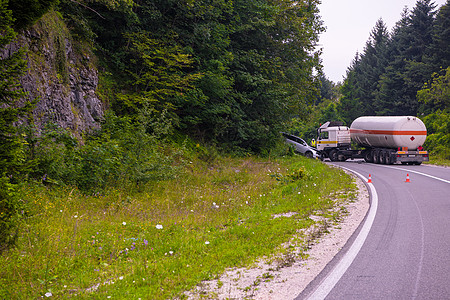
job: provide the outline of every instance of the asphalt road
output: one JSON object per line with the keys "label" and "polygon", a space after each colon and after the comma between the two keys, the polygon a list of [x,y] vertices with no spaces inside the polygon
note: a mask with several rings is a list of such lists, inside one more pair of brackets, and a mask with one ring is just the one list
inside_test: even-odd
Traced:
{"label": "asphalt road", "polygon": [[[334,164],[357,172],[367,178],[371,175],[372,184],[367,184],[372,194],[371,207],[365,220],[343,249],[313,282],[296,299],[450,299],[450,168],[446,168],[423,165],[419,166],[410,166],[396,165],[388,166],[349,161]],[[409,173],[409,182],[405,182]]]}

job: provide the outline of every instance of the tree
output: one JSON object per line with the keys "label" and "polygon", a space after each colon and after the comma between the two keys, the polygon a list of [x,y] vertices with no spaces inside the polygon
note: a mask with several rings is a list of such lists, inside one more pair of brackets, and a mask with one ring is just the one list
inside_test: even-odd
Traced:
{"label": "tree", "polygon": [[446,67],[450,66],[450,47],[448,47],[450,39],[450,1],[448,0],[446,4],[440,8],[439,12],[437,13],[433,28],[432,35],[432,43],[427,57],[431,65],[434,72],[442,70],[444,74]]}
{"label": "tree", "polygon": [[171,45],[161,40],[151,38],[151,33],[144,31],[137,33],[131,33],[126,35],[128,39],[128,59],[129,63],[126,69],[129,78],[125,83],[129,86],[128,93],[121,93],[117,95],[117,101],[115,104],[115,110],[128,114],[137,115],[141,108],[150,106],[158,111],[165,109],[173,110],[175,105],[171,101],[174,97],[188,91],[192,86],[190,84],[201,76],[198,74],[190,74],[185,71],[192,65],[192,58],[187,54],[183,53],[178,45]]}
{"label": "tree", "polygon": [[379,106],[376,99],[379,92],[379,85],[378,83],[388,64],[388,47],[389,35],[385,24],[381,18],[376,23],[372,31],[362,54],[357,53],[355,58],[347,73],[347,77],[344,82],[342,88],[342,95],[340,107],[345,122],[350,123],[353,119],[362,115],[374,115],[378,114]]}
{"label": "tree", "polygon": [[24,49],[20,49],[14,53],[8,45],[16,38],[16,34],[12,28],[13,20],[12,15],[12,11],[7,9],[7,0],[0,0],[0,53],[4,54],[0,60],[0,252],[14,244],[17,234],[18,222],[20,218],[21,203],[16,194],[15,186],[22,171],[24,166],[23,162],[24,158],[24,146],[23,139],[17,134],[17,130],[14,124],[20,117],[25,115],[31,111],[33,103],[29,102],[22,106],[18,103],[27,95],[20,87],[19,80],[26,70],[26,62],[24,59]]}
{"label": "tree", "polygon": [[430,84],[425,83],[422,89],[418,91],[417,96],[419,102],[423,103],[421,110],[427,113],[434,112],[440,110],[450,112],[450,67],[447,67],[445,74],[440,76],[438,73],[434,73],[432,83]]}
{"label": "tree", "polygon": [[396,23],[388,43],[387,55],[390,59],[384,73],[380,76],[379,85],[379,92],[376,97],[376,104],[379,115],[402,115],[401,108],[397,108],[403,105],[404,87],[404,79],[402,75],[402,71],[405,67],[404,53],[408,43],[408,36],[406,33],[408,27],[410,23],[409,11],[406,7],[402,13],[402,18]]}
{"label": "tree", "polygon": [[34,23],[53,6],[59,1],[57,0],[9,0],[8,9],[12,11],[14,20],[14,27],[18,29],[22,29],[34,24]]}
{"label": "tree", "polygon": [[418,110],[419,105],[416,96],[417,92],[429,78],[433,71],[431,66],[426,59],[430,53],[430,46],[432,43],[432,34],[435,14],[434,10],[436,6],[429,0],[419,0],[411,12],[405,11],[401,20],[394,30],[393,37],[390,43],[390,54],[391,60],[387,69],[380,82],[380,93],[377,99],[380,110],[383,114],[394,115],[416,115]]}
{"label": "tree", "polygon": [[[177,128],[199,139],[217,144],[259,151],[272,145],[279,133],[280,125],[294,115],[306,115],[306,107],[315,100],[320,84],[314,71],[319,68],[319,54],[315,49],[319,33],[323,30],[318,14],[318,0],[293,1],[289,0],[206,0],[190,1],[168,0],[110,0],[79,1],[82,5],[76,5],[76,12],[72,9],[71,0],[62,0],[60,5],[65,17],[71,20],[71,27],[96,40],[99,55],[111,74],[120,92],[116,92],[113,108],[118,115],[136,114],[136,108],[144,102],[171,107],[173,119],[178,120]],[[89,25],[88,29],[82,29],[85,24]],[[111,6],[109,2],[121,4]],[[90,9],[84,8],[89,4]]]}
{"label": "tree", "polygon": [[376,104],[376,97],[378,93],[379,87],[378,83],[382,74],[384,73],[387,65],[387,44],[389,37],[386,26],[382,19],[379,19],[376,24],[370,35],[369,41],[367,42],[359,65],[360,71],[358,79],[359,93],[359,98],[362,103],[361,107],[363,108],[362,115],[374,115],[378,114],[378,108]]}
{"label": "tree", "polygon": [[354,119],[364,114],[363,113],[362,104],[359,98],[357,86],[357,80],[359,69],[359,54],[357,53],[354,59],[350,68],[348,69],[346,79],[345,79],[341,88],[341,97],[338,104],[338,109],[343,120],[348,125],[352,123]]}

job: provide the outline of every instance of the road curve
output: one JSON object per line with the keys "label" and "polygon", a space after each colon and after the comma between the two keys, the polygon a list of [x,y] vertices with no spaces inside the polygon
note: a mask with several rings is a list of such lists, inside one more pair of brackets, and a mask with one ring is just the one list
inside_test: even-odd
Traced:
{"label": "road curve", "polygon": [[[370,222],[370,210],[366,219],[341,252],[305,290],[296,299],[445,299],[450,299],[450,168],[430,166],[406,166],[400,165],[386,166],[353,161],[333,163],[368,177],[370,173],[373,184],[369,185],[377,196],[376,209],[373,213],[373,220]],[[365,230],[369,230],[357,252],[352,254],[356,244],[361,243],[358,239]],[[344,271],[340,270],[345,259],[347,266]],[[332,277],[339,277],[333,282]]]}

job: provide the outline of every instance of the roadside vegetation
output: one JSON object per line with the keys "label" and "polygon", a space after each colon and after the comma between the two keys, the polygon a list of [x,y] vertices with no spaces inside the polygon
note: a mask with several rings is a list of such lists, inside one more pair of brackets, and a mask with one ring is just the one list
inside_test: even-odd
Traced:
{"label": "roadside vegetation", "polygon": [[[310,226],[315,222],[307,217],[312,214],[323,215],[334,205],[335,191],[353,192],[355,188],[349,176],[320,162],[295,155],[268,159],[254,157],[238,158],[215,155],[195,144],[192,151],[181,156],[184,162],[171,179],[161,180],[131,190],[123,189],[121,185],[110,186],[102,191],[88,195],[75,186],[50,186],[29,182],[21,185],[18,192],[23,200],[26,216],[21,224],[16,247],[5,252],[0,257],[0,297],[6,299],[36,298],[50,296],[54,298],[81,298],[164,299],[179,296],[204,280],[216,277],[227,268],[247,265],[260,256],[269,256],[287,251],[281,244],[290,240],[299,230]],[[274,218],[274,214],[297,212],[290,218]]]}
{"label": "roadside vegetation", "polygon": [[[177,297],[203,280],[214,278],[230,267],[247,265],[259,257],[279,254],[289,250],[280,246],[302,230],[313,224],[310,214],[324,214],[332,218],[340,217],[329,210],[339,198],[351,198],[355,188],[350,177],[317,161],[297,156],[281,144],[279,131],[289,131],[310,141],[320,123],[331,120],[350,121],[362,114],[422,114],[429,131],[428,150],[438,158],[449,160],[449,126],[447,29],[448,3],[437,12],[429,0],[420,0],[411,12],[406,11],[392,34],[388,34],[382,21],[378,21],[363,53],[357,55],[343,84],[333,84],[321,74],[320,51],[315,51],[319,35],[324,30],[318,8],[320,1],[201,0],[195,1],[158,0],[144,1],[121,0],[105,1],[38,0],[14,1],[0,0],[0,50],[10,56],[0,58],[0,253],[0,299],[79,298],[165,299]],[[107,109],[98,129],[88,133],[70,132],[52,123],[58,112],[33,113],[34,105],[40,100],[22,89],[20,79],[27,73],[27,49],[11,46],[20,31],[29,29],[46,14],[64,23],[73,40],[91,46],[98,60],[99,80],[98,94]],[[49,121],[39,128],[33,124],[39,117]],[[273,218],[279,213],[297,213],[289,218]],[[63,50],[56,65],[66,65]],[[413,56],[401,49],[415,49]],[[416,27],[415,23],[428,24],[427,28]],[[367,82],[367,78],[380,78],[378,82]],[[371,62],[384,62],[375,67]]]}

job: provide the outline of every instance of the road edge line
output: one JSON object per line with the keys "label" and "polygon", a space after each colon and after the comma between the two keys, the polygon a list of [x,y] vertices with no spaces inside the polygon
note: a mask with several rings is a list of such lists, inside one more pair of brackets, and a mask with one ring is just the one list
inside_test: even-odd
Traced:
{"label": "road edge line", "polygon": [[375,188],[372,183],[367,183],[367,178],[357,172],[347,168],[340,166],[339,167],[353,173],[364,181],[370,190],[371,199],[371,203],[368,214],[363,226],[347,252],[333,269],[320,284],[317,288],[307,299],[310,300],[320,300],[325,299],[337,283],[347,270],[354,260],[362,247],[366,239],[373,224],[376,214],[378,206],[378,196]]}
{"label": "road edge line", "polygon": [[393,166],[386,166],[380,165],[383,167],[389,168],[392,169],[406,171],[411,173],[415,173],[424,176],[450,184],[450,181],[445,179],[441,178],[431,175],[417,171]]}

